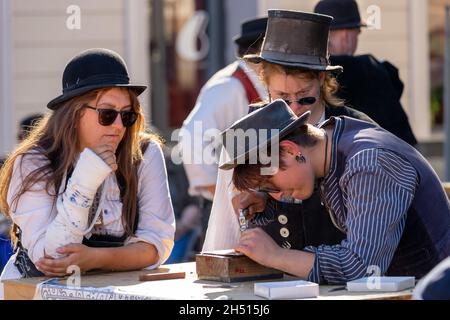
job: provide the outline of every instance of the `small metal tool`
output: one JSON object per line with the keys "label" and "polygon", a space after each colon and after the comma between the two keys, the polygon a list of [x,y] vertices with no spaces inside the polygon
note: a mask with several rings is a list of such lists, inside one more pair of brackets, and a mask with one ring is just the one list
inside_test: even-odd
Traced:
{"label": "small metal tool", "polygon": [[248,213],[248,209],[241,209],[243,208],[239,209],[239,219],[240,231],[242,232],[248,229],[248,221],[246,217]]}

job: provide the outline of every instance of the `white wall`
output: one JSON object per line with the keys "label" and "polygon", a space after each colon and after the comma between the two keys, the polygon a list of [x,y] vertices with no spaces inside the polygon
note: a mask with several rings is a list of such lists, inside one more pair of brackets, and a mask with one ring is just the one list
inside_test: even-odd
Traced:
{"label": "white wall", "polygon": [[[14,106],[16,113],[13,123],[17,123],[21,118],[30,113],[46,111],[47,102],[61,93],[61,79],[63,70],[69,59],[82,50],[94,47],[106,47],[124,54],[124,35],[123,0],[76,1],[70,0],[41,0],[37,1],[13,0],[13,45],[14,59],[13,88]],[[81,30],[69,30],[66,26],[66,21],[69,16],[66,12],[67,7],[73,4],[79,5],[81,12]]]}
{"label": "white wall", "polygon": [[428,9],[428,5],[427,0],[408,0],[408,43],[409,61],[407,70],[409,70],[407,91],[409,104],[409,110],[410,122],[419,141],[426,141],[436,139],[432,136],[431,127],[430,94],[430,61],[429,38]]}
{"label": "white wall", "polygon": [[[3,131],[0,141],[0,156],[11,149],[15,142],[17,126],[20,119],[32,113],[47,111],[46,106],[49,100],[61,94],[61,78],[66,63],[80,51],[95,47],[105,47],[116,51],[124,57],[127,62],[133,82],[149,84],[149,53],[148,0],[127,0],[41,0],[37,1],[19,0],[2,0],[2,14],[7,3],[11,5],[11,25],[12,29],[10,46],[5,46],[4,42],[9,40],[0,35],[2,43],[1,58],[7,60],[7,52],[11,52],[12,61],[11,66],[12,73],[9,77],[4,73],[2,64],[2,77],[7,77],[11,85],[10,89],[4,85],[5,80],[1,80],[0,89],[9,91],[13,102],[11,110],[5,110],[5,95],[1,95],[2,131],[10,126],[7,137]],[[66,22],[70,15],[66,11],[70,5],[78,5],[81,11],[81,29],[73,30],[67,29]],[[149,110],[148,92],[142,96],[144,107]],[[3,25],[0,34],[8,34]],[[2,24],[7,21],[2,15]]]}
{"label": "white wall", "polygon": [[225,42],[226,46],[225,61],[227,64],[231,62],[236,59],[236,46],[232,38],[240,33],[241,29],[241,22],[250,19],[252,19],[258,16],[258,5],[257,0],[227,0],[224,5],[225,9],[226,21],[226,25],[225,34],[226,40]]}
{"label": "white wall", "polygon": [[13,126],[10,120],[10,116],[13,112],[11,90],[11,62],[12,52],[10,32],[11,26],[11,0],[4,0],[0,2],[0,157],[5,156],[12,146],[12,141],[14,136],[13,131]]}
{"label": "white wall", "polygon": [[[124,58],[126,60],[129,73],[133,82],[148,85],[150,82],[150,53],[149,49],[150,43],[150,10],[148,0],[135,0],[129,1],[125,0],[124,7],[124,42],[123,44],[125,53]],[[150,89],[147,89],[139,98],[148,124],[150,120]]]}

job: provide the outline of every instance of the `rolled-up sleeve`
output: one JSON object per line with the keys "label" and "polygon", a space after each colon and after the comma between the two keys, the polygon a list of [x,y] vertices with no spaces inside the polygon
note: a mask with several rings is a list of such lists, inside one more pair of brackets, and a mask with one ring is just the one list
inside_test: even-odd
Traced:
{"label": "rolled-up sleeve", "polygon": [[417,174],[414,168],[406,161],[392,153],[378,150],[372,150],[357,156],[349,162],[345,172],[340,181],[344,204],[346,209],[345,225],[347,232],[347,238],[338,245],[331,246],[323,245],[316,247],[306,247],[305,251],[315,253],[315,263],[307,279],[319,283],[338,284],[360,278],[374,272],[384,275],[390,264],[403,232],[408,210],[414,197],[415,190],[417,183]]}
{"label": "rolled-up sleeve", "polygon": [[144,159],[138,170],[139,182],[138,188],[139,210],[139,221],[135,236],[127,239],[126,244],[141,242],[145,242],[154,245],[157,250],[159,257],[158,261],[154,264],[146,268],[149,269],[155,268],[162,264],[168,259],[174,244],[175,220],[170,195],[167,178],[167,172],[161,147],[155,143],[151,143],[145,152]]}

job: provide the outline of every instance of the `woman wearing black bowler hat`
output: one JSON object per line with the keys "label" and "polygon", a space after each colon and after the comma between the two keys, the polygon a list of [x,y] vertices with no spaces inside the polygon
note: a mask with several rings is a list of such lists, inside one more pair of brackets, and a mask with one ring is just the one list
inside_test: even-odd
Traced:
{"label": "woman wearing black bowler hat", "polygon": [[2,279],[38,276],[65,276],[69,266],[75,265],[83,272],[93,269],[116,270],[128,270],[157,267],[167,259],[173,246],[174,228],[174,216],[170,199],[163,156],[157,138],[144,134],[144,119],[138,97],[147,86],[131,84],[125,63],[117,53],[106,49],[89,49],[72,58],[65,68],[62,81],[62,94],[48,103],[47,107],[53,111],[42,120],[23,143],[10,155],[0,174],[0,208],[13,220],[16,240],[16,254],[11,258],[2,274]]}

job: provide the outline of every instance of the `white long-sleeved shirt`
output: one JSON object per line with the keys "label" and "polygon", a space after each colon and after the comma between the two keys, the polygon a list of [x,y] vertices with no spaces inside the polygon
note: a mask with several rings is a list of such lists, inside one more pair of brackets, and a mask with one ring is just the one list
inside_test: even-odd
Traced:
{"label": "white long-sleeved shirt", "polygon": [[233,63],[218,72],[205,84],[200,93],[193,109],[184,122],[179,138],[178,148],[181,148],[183,162],[190,184],[189,191],[190,195],[201,195],[206,198],[212,200],[212,196],[203,192],[200,187],[216,184],[218,168],[217,160],[212,153],[207,151],[210,146],[219,153],[221,149],[220,132],[226,129],[243,116],[247,115],[249,103],[244,86],[239,80],[231,76],[231,70],[237,69],[236,63],[242,68],[263,100],[267,99],[268,93],[256,74],[243,60]]}
{"label": "white long-sleeved shirt", "polygon": [[[57,257],[56,248],[72,243],[81,243],[84,236],[90,238],[96,220],[102,213],[104,229],[111,236],[122,236],[124,232],[122,221],[122,204],[120,200],[120,192],[115,175],[106,163],[90,149],[85,149],[80,155],[65,191],[58,197],[54,207],[54,198],[48,195],[45,189],[45,182],[41,182],[34,185],[31,190],[22,195],[16,204],[12,203],[13,198],[20,188],[24,177],[40,166],[44,165],[47,160],[38,154],[25,156],[21,164],[21,157],[16,160],[7,198],[11,209],[11,218],[22,230],[22,244],[28,251],[28,255],[34,263],[46,254]],[[155,268],[164,262],[170,254],[174,243],[175,221],[167,180],[166,168],[161,148],[155,143],[151,143],[144,154],[144,158],[138,169],[138,194],[139,220],[135,236],[126,238],[125,245],[138,242],[145,242],[155,246],[159,255],[159,261],[147,268]],[[8,279],[20,278],[20,274],[14,264],[15,256],[11,256],[1,276],[1,280]],[[97,190],[103,184],[98,208],[92,222],[88,224],[89,209]],[[63,192],[65,182],[61,187]]]}

